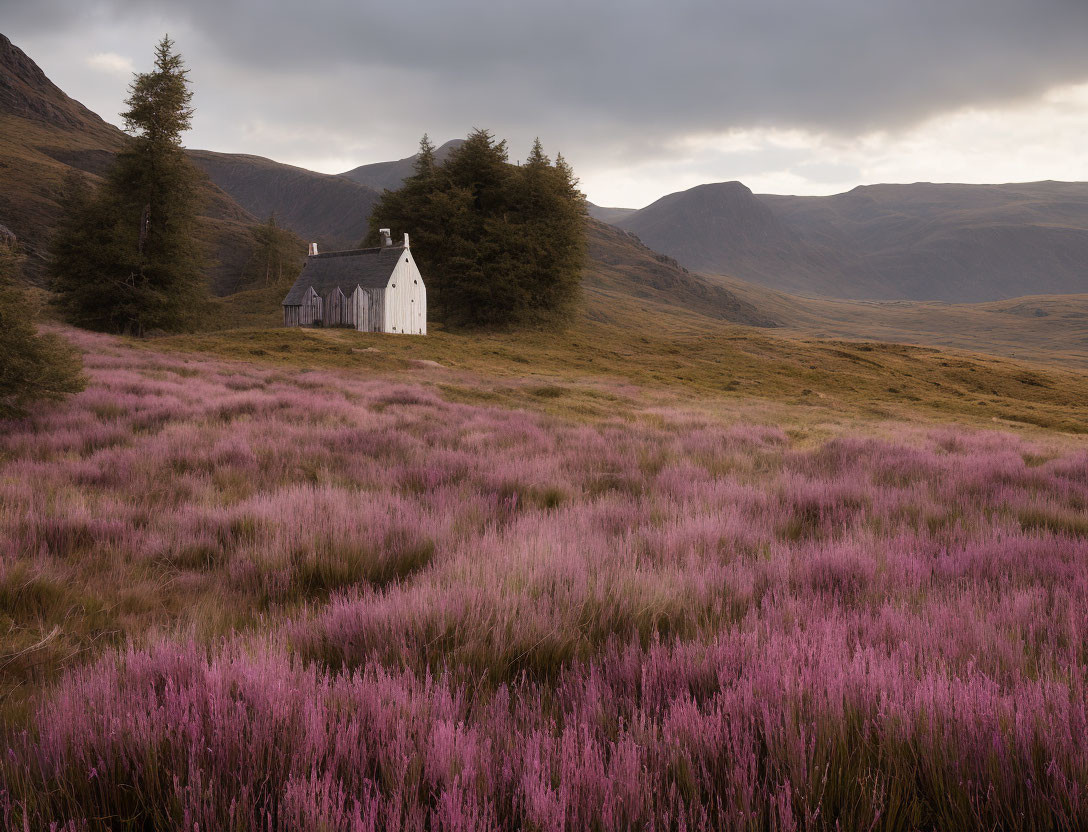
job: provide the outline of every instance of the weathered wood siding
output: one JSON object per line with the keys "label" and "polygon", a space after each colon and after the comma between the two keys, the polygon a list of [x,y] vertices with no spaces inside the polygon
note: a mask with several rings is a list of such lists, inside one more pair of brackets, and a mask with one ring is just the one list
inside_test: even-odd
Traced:
{"label": "weathered wood siding", "polygon": [[354,316],[346,312],[347,300],[341,289],[334,287],[324,293],[322,297],[323,315],[323,325],[327,327],[341,326],[346,323],[345,318],[349,319]]}
{"label": "weathered wood siding", "polygon": [[426,289],[419,271],[410,252],[406,250],[395,267],[385,291],[385,305],[382,331],[390,333],[413,334],[426,334]]}
{"label": "weathered wood siding", "polygon": [[342,294],[340,326],[354,327],[356,319],[353,292],[346,295]]}
{"label": "weathered wood siding", "polygon": [[322,308],[322,300],[311,287],[302,304],[299,308],[299,326],[308,326],[321,325],[323,319]]}
{"label": "weathered wood siding", "polygon": [[365,289],[357,287],[351,298],[354,318],[354,325],[357,330],[367,332],[382,332],[384,302],[384,289]]}
{"label": "weathered wood siding", "polygon": [[[403,250],[392,259],[381,262],[382,272],[390,275],[383,286],[379,283],[384,274],[367,274],[365,269],[361,270],[361,282],[370,284],[373,288],[356,287],[347,295],[340,286],[351,285],[325,278],[322,285],[331,286],[319,294],[312,285],[305,290],[301,302],[296,301],[298,294],[289,294],[292,304],[284,306],[284,325],[289,326],[350,326],[360,331],[412,334],[426,334],[427,294],[423,279],[409,250]],[[346,255],[361,254],[347,251]]]}
{"label": "weathered wood siding", "polygon": [[369,297],[363,288],[357,286],[350,299],[350,304],[352,308],[355,328],[361,331],[368,331],[367,327],[369,323]]}

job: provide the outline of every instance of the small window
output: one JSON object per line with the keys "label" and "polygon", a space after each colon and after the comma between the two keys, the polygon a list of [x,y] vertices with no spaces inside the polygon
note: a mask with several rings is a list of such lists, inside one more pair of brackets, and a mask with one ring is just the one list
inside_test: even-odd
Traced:
{"label": "small window", "polygon": [[396,283],[392,284],[392,288],[396,288],[396,284],[394,284]]}
{"label": "small window", "polygon": [[418,284],[418,280],[416,279],[414,279],[413,282],[414,284]]}

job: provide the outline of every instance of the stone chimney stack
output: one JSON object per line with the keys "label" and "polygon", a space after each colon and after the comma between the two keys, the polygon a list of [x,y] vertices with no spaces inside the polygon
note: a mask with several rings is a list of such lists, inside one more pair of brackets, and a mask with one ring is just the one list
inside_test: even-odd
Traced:
{"label": "stone chimney stack", "polygon": [[405,231],[403,238],[403,246],[405,249],[409,248],[409,234]]}
{"label": "stone chimney stack", "polygon": [[379,230],[382,247],[388,247],[392,245],[391,232],[389,228],[383,228]]}
{"label": "stone chimney stack", "polygon": [[318,244],[315,242],[311,242],[309,246],[309,253],[308,251],[309,256],[316,256],[318,253]]}

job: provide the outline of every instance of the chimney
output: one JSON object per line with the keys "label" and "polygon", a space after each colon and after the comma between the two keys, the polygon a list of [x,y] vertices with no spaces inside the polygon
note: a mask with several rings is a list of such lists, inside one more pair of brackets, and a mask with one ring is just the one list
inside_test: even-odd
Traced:
{"label": "chimney", "polygon": [[405,231],[403,239],[403,247],[408,250],[409,247],[409,234]]}
{"label": "chimney", "polygon": [[316,256],[318,253],[318,244],[315,242],[311,242],[309,245],[309,256]]}
{"label": "chimney", "polygon": [[382,247],[387,247],[392,245],[391,234],[390,229],[386,228],[379,229]]}

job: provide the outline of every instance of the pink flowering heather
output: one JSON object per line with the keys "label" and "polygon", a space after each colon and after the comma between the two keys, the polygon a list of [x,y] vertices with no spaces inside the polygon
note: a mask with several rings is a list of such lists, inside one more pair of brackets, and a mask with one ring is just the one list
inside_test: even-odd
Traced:
{"label": "pink flowering heather", "polygon": [[604,423],[577,424],[531,412],[453,403],[428,383],[426,371],[398,379],[281,370],[130,349],[111,339],[81,335],[93,384],[68,404],[4,426],[0,439],[0,602],[13,630],[56,622],[68,651],[50,674],[27,651],[0,670],[7,685],[40,684],[25,727],[13,719],[4,736],[0,816],[12,829],[359,830],[1079,830],[1088,825],[1088,454],[1073,438],[879,424],[814,443],[795,443],[780,426],[710,418],[679,408],[632,409]]}

